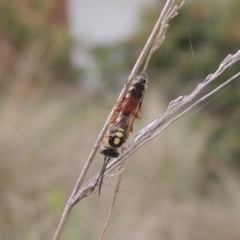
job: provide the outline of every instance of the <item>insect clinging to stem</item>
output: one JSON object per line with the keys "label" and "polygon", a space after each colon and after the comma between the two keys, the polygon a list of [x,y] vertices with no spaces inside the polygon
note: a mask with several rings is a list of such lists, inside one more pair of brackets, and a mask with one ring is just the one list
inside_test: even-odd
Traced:
{"label": "insect clinging to stem", "polygon": [[141,112],[142,104],[143,99],[147,84],[148,81],[146,73],[141,73],[134,79],[126,93],[123,99],[119,102],[115,108],[115,116],[112,120],[111,118],[108,129],[103,139],[102,144],[100,148],[100,153],[104,155],[104,163],[100,173],[96,182],[92,189],[92,192],[99,183],[99,196],[101,192],[101,188],[106,168],[111,158],[115,158],[119,157],[120,153],[120,149],[127,140],[129,135],[129,133],[133,131],[133,124],[136,118],[141,119],[138,112]]}

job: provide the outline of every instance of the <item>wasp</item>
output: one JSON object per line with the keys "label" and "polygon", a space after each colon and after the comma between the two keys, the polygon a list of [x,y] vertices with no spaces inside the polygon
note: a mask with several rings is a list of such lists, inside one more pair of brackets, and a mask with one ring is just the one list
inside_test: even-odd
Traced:
{"label": "wasp", "polygon": [[115,115],[118,114],[117,118],[111,120],[106,134],[102,142],[102,146],[100,148],[100,153],[104,155],[104,163],[98,178],[94,186],[93,185],[93,190],[94,190],[99,181],[99,195],[100,195],[104,174],[107,166],[111,158],[117,158],[120,154],[120,149],[127,140],[129,135],[129,133],[133,131],[133,125],[135,118],[141,119],[142,118],[138,115],[141,110],[144,93],[146,89],[147,82],[148,82],[146,73],[142,73],[137,76],[130,86],[124,98],[120,102],[116,108],[115,106]]}

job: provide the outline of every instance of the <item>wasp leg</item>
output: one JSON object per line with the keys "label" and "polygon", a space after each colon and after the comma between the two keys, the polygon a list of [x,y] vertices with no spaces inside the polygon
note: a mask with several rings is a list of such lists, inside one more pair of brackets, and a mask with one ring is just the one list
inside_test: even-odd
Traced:
{"label": "wasp leg", "polygon": [[123,103],[124,102],[126,97],[125,96],[123,97],[118,101],[117,102],[116,104],[117,106]]}
{"label": "wasp leg", "polygon": [[123,153],[126,147],[127,146],[123,146],[121,149],[120,154],[121,159],[123,154]]}
{"label": "wasp leg", "polygon": [[131,124],[130,129],[131,132],[133,132],[133,124]]}
{"label": "wasp leg", "polygon": [[115,116],[111,117],[111,118],[108,123],[109,126],[115,123],[115,122],[117,118],[116,116],[114,117]]}
{"label": "wasp leg", "polygon": [[139,106],[136,113],[133,113],[133,116],[136,118],[141,119],[142,107],[142,100],[139,104]]}
{"label": "wasp leg", "polygon": [[122,111],[122,106],[121,106],[125,99],[125,97],[122,98],[118,101],[116,103],[114,109],[115,112],[119,112]]}

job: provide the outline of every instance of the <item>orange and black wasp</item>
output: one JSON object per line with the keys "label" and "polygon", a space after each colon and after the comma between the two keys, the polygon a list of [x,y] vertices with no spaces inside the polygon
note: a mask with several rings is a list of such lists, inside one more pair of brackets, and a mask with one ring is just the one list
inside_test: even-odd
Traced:
{"label": "orange and black wasp", "polygon": [[113,118],[110,122],[109,127],[102,142],[102,146],[100,148],[100,153],[104,155],[104,163],[98,178],[93,188],[93,191],[99,182],[99,195],[100,195],[104,174],[107,166],[111,158],[117,158],[120,154],[119,150],[127,140],[129,133],[133,131],[133,125],[135,118],[141,118],[138,114],[141,110],[144,93],[146,89],[147,81],[147,77],[146,73],[142,73],[136,77],[136,78],[131,84],[125,96],[115,108],[115,114],[117,117]]}

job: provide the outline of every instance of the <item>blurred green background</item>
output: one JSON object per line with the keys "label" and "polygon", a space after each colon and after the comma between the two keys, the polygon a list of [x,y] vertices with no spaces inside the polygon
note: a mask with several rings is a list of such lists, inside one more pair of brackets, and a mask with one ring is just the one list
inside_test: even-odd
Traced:
{"label": "blurred green background", "polygon": [[[128,38],[108,45],[100,44],[88,48],[88,53],[97,65],[96,79],[92,79],[93,89],[84,86],[89,69],[72,63],[72,54],[76,46],[84,48],[86,43],[74,41],[70,36],[65,1],[29,0],[2,0],[0,4],[0,185],[1,192],[0,205],[0,240],[30,239],[35,240],[52,238],[66,202],[93,145],[116,99],[156,20],[164,1],[159,1],[143,7],[138,26]],[[111,220],[104,239],[158,239],[165,240],[198,239],[211,240],[240,239],[239,223],[240,219],[240,139],[240,87],[238,82],[219,94],[178,121],[162,134],[131,156],[123,173],[121,186]],[[176,18],[172,20],[164,43],[151,60],[148,72],[150,80],[143,104],[143,120],[135,122],[134,134],[165,111],[169,102],[179,96],[188,94],[209,74],[214,72],[223,59],[230,53],[235,53],[240,47],[239,14],[240,4],[238,0],[215,0],[207,1],[194,0],[186,2]],[[90,196],[75,207],[65,228],[61,239],[97,239],[105,222],[110,205],[113,186],[103,188],[101,198],[96,194]],[[205,91],[208,92],[239,70],[239,63],[228,71]],[[98,154],[90,170],[88,178],[101,169],[103,157]]]}

